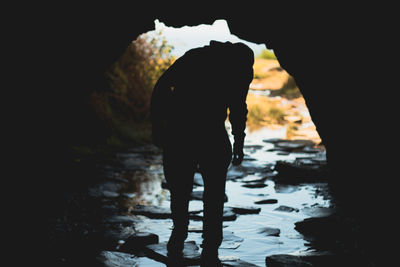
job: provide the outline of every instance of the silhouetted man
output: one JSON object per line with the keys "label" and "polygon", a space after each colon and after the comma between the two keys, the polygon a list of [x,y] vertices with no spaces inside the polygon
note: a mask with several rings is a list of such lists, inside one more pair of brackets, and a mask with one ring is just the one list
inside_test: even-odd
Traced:
{"label": "silhouetted man", "polygon": [[[203,266],[219,266],[218,249],[222,241],[222,227],[226,177],[228,167],[231,161],[235,166],[243,161],[243,146],[245,135],[247,108],[246,101],[249,85],[253,78],[253,71],[254,55],[251,49],[242,43],[236,43],[211,41],[210,45],[190,50],[177,60],[160,78],[156,84],[153,93],[151,103],[151,117],[153,129],[153,144],[163,148],[163,157],[164,173],[171,195],[171,210],[174,227],[167,245],[169,258],[180,258],[187,233],[189,221],[188,206],[193,184],[193,177],[198,165],[204,181],[204,191],[203,198],[204,208],[202,253],[201,258]],[[232,162],[232,147],[225,126],[228,108],[234,141]]]}

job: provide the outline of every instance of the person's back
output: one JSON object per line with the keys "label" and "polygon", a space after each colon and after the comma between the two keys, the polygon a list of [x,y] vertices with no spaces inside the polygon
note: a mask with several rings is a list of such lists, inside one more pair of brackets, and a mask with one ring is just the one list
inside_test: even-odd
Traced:
{"label": "person's back", "polygon": [[243,147],[247,111],[246,100],[249,85],[253,77],[253,69],[254,55],[248,47],[242,44],[211,42],[209,46],[191,50],[175,62],[162,76],[158,81],[153,92],[151,107],[151,118],[153,125],[153,143],[163,148],[163,159],[164,173],[171,195],[171,210],[174,227],[168,242],[168,254],[170,258],[175,260],[181,258],[183,243],[186,238],[189,221],[188,206],[193,184],[194,173],[199,165],[204,182],[203,202],[204,206],[202,260],[204,266],[220,266],[218,258],[218,248],[222,241],[222,219],[226,177],[227,168],[232,160],[232,146],[225,128],[225,123],[228,108],[234,139],[234,159],[233,164],[240,164],[243,158]]}
{"label": "person's back", "polygon": [[227,109],[235,104],[240,98],[241,102],[247,93],[248,85],[254,77],[251,66],[247,61],[245,65],[235,54],[231,43],[221,43],[212,41],[210,45],[190,50],[175,62],[170,71],[173,80],[170,93],[169,98],[163,98],[163,101],[168,101],[166,108],[162,111],[167,124],[168,133],[178,135],[182,138],[186,137],[191,138],[213,135],[217,131],[225,130],[224,124],[227,117]]}

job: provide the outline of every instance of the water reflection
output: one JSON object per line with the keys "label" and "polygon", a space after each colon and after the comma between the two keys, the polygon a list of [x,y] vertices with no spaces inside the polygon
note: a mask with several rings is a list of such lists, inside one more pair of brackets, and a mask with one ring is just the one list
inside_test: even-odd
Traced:
{"label": "water reflection", "polygon": [[[325,208],[330,207],[330,200],[324,195],[319,194],[320,186],[324,187],[325,183],[319,183],[288,185],[276,184],[272,178],[275,174],[271,167],[279,160],[294,160],[298,157],[310,157],[310,153],[289,153],[285,155],[280,155],[275,151],[271,151],[274,145],[264,139],[277,138],[285,138],[286,133],[284,128],[272,130],[267,128],[252,132],[248,132],[246,137],[245,152],[247,160],[243,161],[243,166],[230,168],[228,174],[229,179],[226,185],[226,192],[228,199],[224,206],[257,206],[261,208],[260,214],[239,215],[235,221],[224,221],[224,231],[232,232],[244,240],[238,244],[226,244],[220,247],[220,256],[234,256],[260,266],[265,266],[265,257],[274,254],[294,254],[303,252],[307,250],[306,242],[298,232],[294,229],[295,223],[319,213],[323,213]],[[120,192],[125,196],[121,204],[130,212],[137,204],[151,205],[169,208],[169,191],[161,186],[163,178],[162,166],[160,156],[155,153],[147,158],[148,162],[145,169],[124,172],[121,176],[128,181]],[[144,231],[159,234],[159,242],[166,242],[169,237],[173,221],[169,219],[149,219],[143,216],[136,216],[140,219],[136,221],[134,227],[136,231]],[[280,232],[279,236],[269,236],[259,231],[264,227],[279,228]],[[190,231],[187,240],[193,240],[199,245],[202,240],[200,231]],[[202,209],[203,205],[201,200],[191,200],[189,210]],[[265,198],[276,199],[278,203],[256,205],[255,201]],[[266,187],[258,188],[248,188],[241,185],[255,182],[265,183]],[[201,228],[201,221],[191,221],[189,226],[193,229]],[[153,261],[142,261],[140,266],[155,266]],[[202,190],[201,182],[196,184],[194,190]],[[281,206],[293,208],[292,210],[276,210]]]}

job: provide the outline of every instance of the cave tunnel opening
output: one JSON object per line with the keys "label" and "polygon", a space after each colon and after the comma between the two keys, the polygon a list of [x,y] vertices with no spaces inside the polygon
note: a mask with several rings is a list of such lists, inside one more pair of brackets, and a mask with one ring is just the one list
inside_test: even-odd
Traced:
{"label": "cave tunnel opening", "polygon": [[[118,165],[111,164],[101,171],[106,177],[105,181],[89,186],[89,196],[103,200],[99,208],[107,224],[93,222],[103,241],[102,251],[98,259],[109,262],[118,253],[131,253],[135,244],[136,233],[149,232],[158,236],[158,242],[165,245],[173,225],[169,214],[170,194],[163,173],[161,152],[151,145],[151,125],[149,121],[149,110],[151,94],[155,83],[164,71],[189,49],[206,45],[212,40],[246,43],[253,51],[255,56],[253,80],[250,84],[246,102],[248,110],[243,162],[241,166],[229,166],[225,196],[226,220],[224,224],[224,240],[220,250],[221,256],[262,266],[267,256],[285,253],[303,253],[309,249],[295,228],[297,222],[316,214],[328,214],[333,211],[327,187],[325,148],[308,111],[304,98],[293,77],[282,68],[272,49],[267,49],[266,45],[249,42],[231,34],[227,21],[220,19],[211,24],[177,28],[170,27],[155,19],[155,29],[140,35],[128,45],[122,54],[105,72],[107,86],[93,92],[90,96],[90,102],[97,115],[108,127],[107,145],[120,148],[113,159]],[[204,185],[200,173],[196,171],[189,209],[192,217],[188,240],[194,241],[197,245],[201,243],[201,217],[203,205],[202,196]],[[156,266],[158,258],[147,254],[136,259],[140,266]],[[228,119],[226,128],[233,143]],[[153,249],[153,253],[163,255],[164,251]],[[76,148],[80,155],[85,153],[84,149]],[[104,202],[107,210],[104,214]]]}
{"label": "cave tunnel opening", "polygon": [[[392,16],[373,5],[370,12],[361,5],[321,5],[298,3],[275,8],[267,4],[267,8],[240,2],[235,8],[230,4],[218,10],[212,5],[189,4],[176,6],[169,2],[164,6],[149,1],[149,9],[135,3],[124,8],[108,5],[72,6],[40,7],[41,12],[20,7],[15,18],[19,26],[10,28],[13,33],[7,40],[18,52],[7,51],[17,65],[9,69],[28,71],[15,77],[13,84],[29,89],[27,96],[18,88],[13,109],[5,113],[6,117],[20,113],[27,123],[12,119],[17,127],[4,127],[4,131],[17,138],[16,142],[7,140],[13,146],[26,140],[32,148],[24,146],[5,156],[17,160],[10,179],[6,174],[3,182],[14,181],[16,186],[3,185],[7,190],[16,189],[6,203],[13,202],[12,213],[6,212],[6,220],[17,229],[10,232],[9,248],[20,257],[22,251],[25,259],[31,263],[30,253],[53,261],[51,266],[98,266],[91,261],[100,256],[104,262],[120,261],[132,265],[163,265],[144,257],[134,257],[128,247],[135,244],[135,233],[148,231],[158,234],[160,244],[168,238],[171,222],[164,208],[153,214],[166,219],[159,220],[133,214],[137,204],[164,207],[168,206],[168,190],[164,189],[161,153],[150,146],[151,125],[148,120],[148,101],[154,81],[161,70],[153,68],[150,76],[127,77],[124,67],[134,67],[129,60],[117,61],[131,42],[142,33],[154,30],[154,19],[169,26],[227,24],[232,34],[272,49],[279,61],[273,66],[270,52],[255,60],[260,70],[250,86],[249,103],[251,110],[245,147],[245,156],[241,169],[230,168],[226,206],[241,204],[262,209],[259,214],[237,216],[236,221],[225,221],[226,230],[234,235],[232,243],[225,242],[224,252],[249,262],[259,263],[269,255],[284,254],[288,261],[298,262],[306,259],[300,256],[308,243],[300,234],[314,233],[324,247],[334,246],[333,251],[361,255],[355,266],[379,266],[391,256],[393,226],[396,207],[395,176],[397,172],[396,153],[396,104],[390,106],[396,82],[390,82],[387,66],[395,60],[389,48],[395,32]],[[301,233],[294,226],[312,212],[328,212],[331,202],[320,195],[325,192],[326,180],[318,180],[320,174],[325,174],[326,152],[329,160],[330,189],[335,188],[334,201],[342,210],[334,220],[309,221],[311,225],[300,225]],[[292,109],[285,109],[300,98],[281,97],[281,86],[288,73],[294,76],[287,89],[292,88],[294,80],[306,102],[294,104],[303,106],[306,117]],[[305,124],[309,118],[310,136],[323,140],[323,146],[297,141]],[[199,222],[193,219],[190,239],[198,243]],[[201,181],[196,173],[196,199],[201,198]],[[129,90],[130,82],[135,82],[150,90]],[[290,179],[293,173],[303,181],[311,176],[312,183],[301,183]],[[138,63],[147,55],[130,50]],[[163,68],[168,65],[169,57],[154,65]],[[201,208],[199,200],[194,199],[192,209]],[[340,262],[335,266],[348,266],[348,262],[332,257]],[[362,259],[371,260],[375,263],[362,265]],[[37,243],[42,237],[47,249]],[[142,64],[139,69],[148,71],[148,65]],[[34,57],[19,60],[18,55]],[[119,86],[119,91],[113,90],[112,83]],[[20,86],[19,81],[28,82],[27,86]],[[31,237],[14,235],[24,232]],[[315,255],[314,260],[321,263],[319,256]],[[292,165],[297,160],[303,166]],[[163,49],[170,49],[167,42]]]}
{"label": "cave tunnel opening", "polygon": [[271,130],[275,129],[281,139],[304,139],[313,141],[317,145],[323,146],[321,138],[312,119],[304,98],[293,76],[283,69],[273,50],[267,48],[265,44],[258,44],[241,39],[231,33],[227,21],[223,19],[218,19],[212,24],[203,24],[195,26],[184,26],[179,28],[169,27],[156,19],[154,29],[138,36],[136,40],[132,41],[120,58],[113,63],[106,73],[109,84],[105,92],[95,91],[91,97],[96,113],[102,116],[102,120],[110,122],[112,134],[106,142],[119,144],[131,140],[137,143],[148,142],[149,127],[146,123],[149,116],[151,92],[158,77],[177,59],[190,49],[207,45],[212,40],[223,42],[243,42],[253,50],[255,61],[253,66],[254,72],[254,77],[249,87],[249,93],[246,101],[248,106],[247,131],[252,132],[267,128]]}
{"label": "cave tunnel opening", "polygon": [[[343,79],[331,79],[339,65],[323,44],[333,39],[325,37],[332,32],[328,29],[322,39],[315,35],[312,27],[303,27],[309,30],[304,41],[292,49],[285,47],[287,33],[275,34],[273,38],[278,58],[265,46],[255,52],[256,70],[248,98],[249,118],[245,148],[245,156],[241,169],[229,168],[225,205],[236,215],[235,220],[224,222],[226,232],[234,241],[225,243],[220,254],[263,266],[266,258],[276,254],[285,254],[289,260],[303,261],[305,251],[312,252],[314,247],[297,230],[305,234],[313,232],[321,233],[323,251],[358,251],[358,244],[369,238],[359,235],[360,240],[353,240],[353,230],[357,233],[358,225],[349,220],[344,228],[338,227],[339,220],[307,221],[311,224],[296,224],[318,213],[322,216],[328,214],[332,208],[326,180],[320,178],[326,174],[325,146],[315,146],[321,139],[309,114],[304,98],[307,100],[327,149],[334,150],[335,167],[356,187],[360,176],[352,155],[346,148],[354,144],[365,147],[363,143],[347,136],[359,134],[352,118],[346,116],[358,91],[349,89],[350,97],[344,99],[335,92]],[[65,113],[72,111],[62,122],[62,143],[69,147],[73,136],[87,135],[82,144],[104,134],[106,146],[116,147],[109,156],[112,160],[97,160],[95,150],[89,146],[74,146],[73,163],[57,159],[57,164],[67,162],[64,179],[48,179],[55,189],[54,196],[59,192],[66,193],[66,198],[55,196],[65,209],[52,203],[51,208],[55,218],[52,230],[51,248],[57,263],[81,263],[82,259],[108,261],[119,259],[131,263],[138,262],[140,266],[157,266],[157,262],[147,257],[132,257],[132,249],[139,237],[135,233],[150,232],[157,235],[160,245],[167,240],[172,225],[168,211],[169,194],[163,179],[161,154],[149,145],[151,126],[148,121],[148,102],[154,82],[163,70],[185,51],[172,50],[169,44],[161,38],[154,41],[142,35],[121,54],[121,45],[125,46],[129,37],[121,23],[125,33],[120,35],[111,30],[104,34],[101,27],[93,27],[93,36],[83,33],[86,29],[79,31],[81,40],[72,34],[65,46],[73,44],[72,49],[65,49],[67,57],[73,59],[64,65],[74,70],[75,77],[68,77],[65,81],[75,83],[68,92]],[[201,225],[198,220],[201,216],[202,181],[196,173],[194,193],[190,205],[193,217],[189,240],[200,242]],[[375,190],[353,191],[366,195],[356,202],[347,183],[341,190],[347,197],[350,214],[363,201],[374,202],[369,193]],[[321,75],[315,79],[310,78],[309,67],[292,58],[308,58],[298,53],[305,46],[309,55],[314,68]],[[94,88],[89,94],[90,105],[94,110],[99,122],[95,125],[89,116],[81,115],[87,111],[86,93]],[[141,22],[132,37],[136,39],[136,33],[151,29],[147,22]],[[370,219],[369,206],[362,203],[359,213]],[[204,26],[216,25],[229,27],[225,21],[219,20]],[[147,90],[130,90],[130,82],[139,85]],[[93,44],[98,36],[105,43],[97,48]],[[109,65],[104,84],[99,77],[103,71]],[[327,90],[318,90],[323,81],[329,81]],[[279,60],[285,62],[292,77],[280,64]],[[128,73],[138,73],[137,77],[128,77],[126,68],[130,68]],[[239,212],[255,212],[260,208],[259,214],[246,215]],[[376,218],[364,228],[369,232]],[[371,189],[375,183],[362,183]],[[308,133],[302,132],[304,126],[310,127]],[[122,55],[117,61],[110,60],[117,55]],[[292,33],[300,32],[301,23]],[[158,209],[146,210],[143,205]],[[331,111],[338,112],[339,116],[331,115]],[[137,53],[138,49],[144,49],[145,53]],[[316,140],[311,143],[299,139]],[[341,44],[342,40],[338,38],[335,44]],[[148,62],[153,62],[153,68],[149,68]],[[240,204],[251,208],[243,210]],[[161,45],[162,49],[150,50]],[[303,256],[294,259],[293,254]],[[350,174],[343,172],[348,167]],[[341,231],[349,226],[350,231]],[[174,48],[186,46],[182,43]],[[303,107],[301,112],[294,108]],[[363,158],[370,156],[366,152]]]}

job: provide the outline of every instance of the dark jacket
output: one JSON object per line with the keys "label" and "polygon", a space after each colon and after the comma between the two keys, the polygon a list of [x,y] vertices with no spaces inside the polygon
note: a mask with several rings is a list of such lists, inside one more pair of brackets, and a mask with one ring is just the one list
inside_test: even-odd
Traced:
{"label": "dark jacket", "polygon": [[151,103],[151,120],[153,128],[153,140],[156,145],[162,146],[164,142],[176,138],[176,140],[187,140],[187,135],[191,138],[214,138],[222,132],[226,133],[225,126],[225,121],[227,117],[227,112],[229,108],[229,120],[232,126],[232,133],[237,143],[243,143],[245,134],[247,110],[246,99],[250,82],[253,78],[253,67],[254,57],[251,51],[247,51],[245,56],[230,42],[223,43],[211,41],[210,45],[190,50],[177,60],[159,79],[154,88]]}

